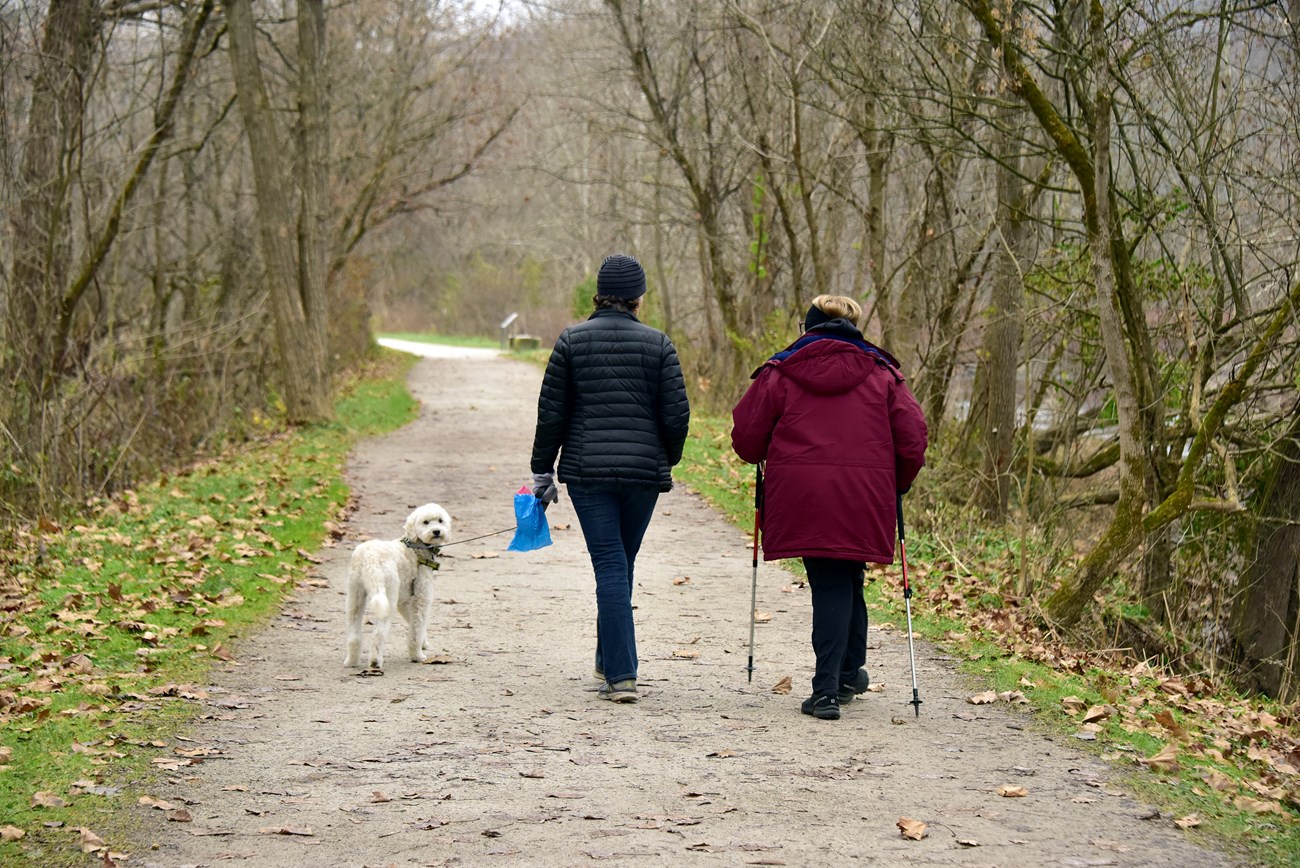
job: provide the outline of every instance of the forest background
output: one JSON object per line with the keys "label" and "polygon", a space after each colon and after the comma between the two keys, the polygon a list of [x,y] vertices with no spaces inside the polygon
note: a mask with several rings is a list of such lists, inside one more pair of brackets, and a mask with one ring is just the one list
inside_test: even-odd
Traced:
{"label": "forest background", "polygon": [[[1243,690],[1294,701],[1300,664],[1300,288],[1297,196],[1300,192],[1300,3],[928,0],[555,0],[551,2],[95,0],[0,0],[0,540],[18,535],[268,429],[330,421],[334,385],[365,357],[378,330],[500,336],[503,321],[548,343],[587,307],[602,256],[630,251],[648,265],[649,319],[677,342],[700,418],[726,416],[757,362],[792,339],[811,298],[829,291],[862,301],[868,336],[896,354],[932,425],[931,465],[915,495],[929,520],[1008,541],[1008,571],[995,578],[998,606],[1051,637],[1162,662]],[[750,471],[720,459],[717,473],[741,488]]]}

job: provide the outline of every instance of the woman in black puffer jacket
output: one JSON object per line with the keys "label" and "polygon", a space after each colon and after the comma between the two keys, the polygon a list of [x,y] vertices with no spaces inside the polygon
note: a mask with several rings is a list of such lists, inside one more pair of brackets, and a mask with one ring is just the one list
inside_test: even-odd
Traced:
{"label": "woman in black puffer jacket", "polygon": [[602,683],[599,696],[617,702],[636,702],[637,655],[631,602],[634,562],[659,494],[672,488],[671,468],[680,460],[689,422],[689,405],[676,350],[666,335],[636,319],[646,286],[643,268],[632,256],[614,255],[605,259],[598,273],[594,312],[587,320],[564,330],[555,343],[542,383],[531,463],[535,496],[548,503],[558,499],[555,474],[557,455],[559,481],[565,483],[581,526],[595,572],[598,613],[595,671]]}

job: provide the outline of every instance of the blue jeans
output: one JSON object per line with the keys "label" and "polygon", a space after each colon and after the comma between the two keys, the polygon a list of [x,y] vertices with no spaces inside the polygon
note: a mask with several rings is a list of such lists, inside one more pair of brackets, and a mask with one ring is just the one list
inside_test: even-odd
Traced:
{"label": "blue jeans", "polygon": [[808,575],[812,601],[812,642],[816,658],[816,667],[812,685],[814,696],[837,694],[841,685],[850,684],[859,668],[865,665],[868,624],[868,616],[863,595],[864,563],[826,558],[804,557],[803,561]]}
{"label": "blue jeans", "polygon": [[567,488],[570,499],[581,526],[595,574],[598,616],[595,664],[610,683],[636,678],[638,665],[632,607],[634,563],[659,495],[657,488],[641,486],[624,486],[614,489],[598,488],[570,483]]}

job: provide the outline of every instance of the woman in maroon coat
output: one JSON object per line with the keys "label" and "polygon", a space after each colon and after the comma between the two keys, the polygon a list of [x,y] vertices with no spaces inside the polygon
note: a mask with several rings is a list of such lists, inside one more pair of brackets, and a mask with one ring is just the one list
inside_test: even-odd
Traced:
{"label": "woman in maroon coat", "polygon": [[762,521],[764,560],[802,557],[808,574],[813,604],[812,644],[817,658],[811,697],[803,702],[802,711],[821,719],[839,719],[840,705],[866,690],[870,680],[865,670],[867,619],[863,590],[865,562],[893,563],[897,497],[908,490],[923,464],[928,432],[922,410],[905,383],[894,357],[865,340],[856,325],[862,310],[854,299],[824,294],[815,298],[803,324],[804,335],[755,371],[750,387],[733,412],[732,446],[739,457],[750,463],[766,462]]}

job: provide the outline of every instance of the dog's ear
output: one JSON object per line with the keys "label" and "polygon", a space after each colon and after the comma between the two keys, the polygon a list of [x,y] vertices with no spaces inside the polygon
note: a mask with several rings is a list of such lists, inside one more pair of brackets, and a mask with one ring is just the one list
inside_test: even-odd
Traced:
{"label": "dog's ear", "polygon": [[415,539],[418,533],[417,526],[420,510],[418,509],[409,514],[405,521],[403,537],[406,539]]}

